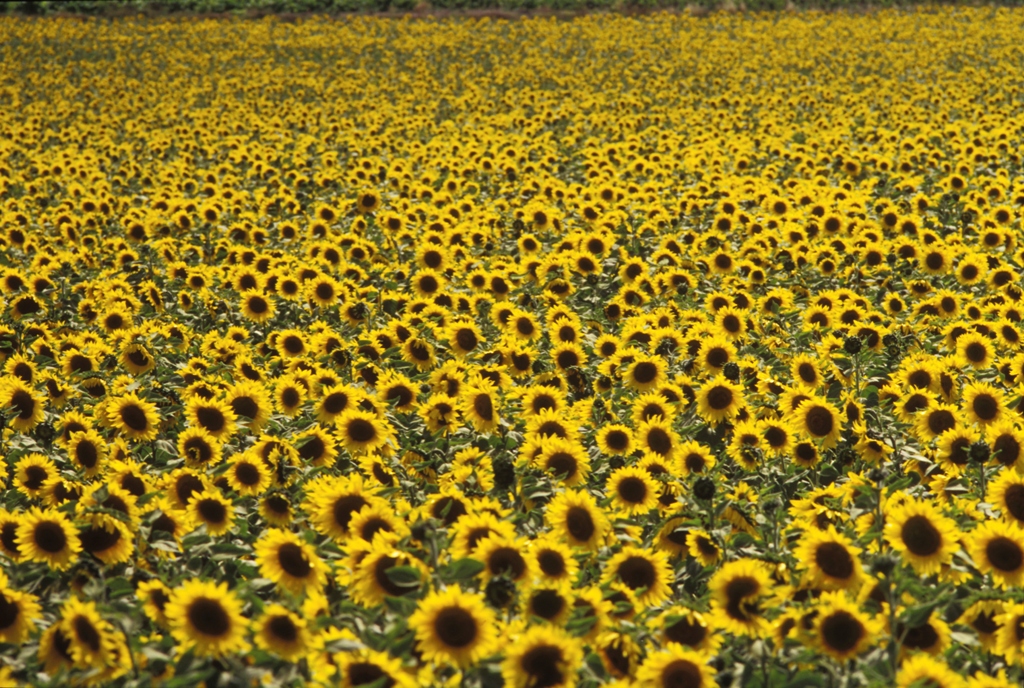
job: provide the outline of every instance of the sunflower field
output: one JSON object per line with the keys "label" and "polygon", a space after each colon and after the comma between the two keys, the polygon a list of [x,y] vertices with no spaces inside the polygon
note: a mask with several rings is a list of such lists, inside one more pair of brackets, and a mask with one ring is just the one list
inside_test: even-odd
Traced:
{"label": "sunflower field", "polygon": [[1024,682],[1024,236],[1024,10],[928,7],[861,14],[588,15],[570,21],[469,19],[0,19],[0,561],[0,686],[644,687],[999,688]]}

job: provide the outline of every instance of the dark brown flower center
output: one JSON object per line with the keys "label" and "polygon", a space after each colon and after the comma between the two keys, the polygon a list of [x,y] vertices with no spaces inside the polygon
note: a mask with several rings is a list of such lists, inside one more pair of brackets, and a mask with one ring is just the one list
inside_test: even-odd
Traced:
{"label": "dark brown flower center", "polygon": [[190,623],[200,634],[213,638],[219,638],[225,636],[231,629],[231,620],[226,610],[218,600],[205,597],[198,597],[188,605],[187,616]]}
{"label": "dark brown flower center", "polygon": [[434,630],[439,640],[450,648],[460,649],[470,645],[477,639],[478,629],[476,620],[470,612],[457,606],[443,608],[439,611],[434,620]]}
{"label": "dark brown flower center", "polygon": [[279,546],[277,556],[278,562],[284,572],[295,578],[305,578],[309,576],[312,570],[309,562],[301,547],[297,544],[289,542]]}
{"label": "dark brown flower center", "polygon": [[942,545],[942,535],[926,516],[917,515],[909,518],[904,524],[901,531],[901,539],[910,552],[918,556],[927,557],[936,553]]}
{"label": "dark brown flower center", "polygon": [[61,524],[50,521],[44,521],[37,524],[33,532],[33,540],[36,546],[46,552],[52,554],[61,553],[67,545],[67,536]]}
{"label": "dark brown flower center", "polygon": [[552,645],[538,645],[526,651],[520,659],[520,667],[529,677],[528,685],[534,688],[551,688],[562,685],[565,680],[561,667],[563,660],[561,649]]}
{"label": "dark brown flower center", "polygon": [[1003,572],[1013,572],[1019,569],[1024,562],[1024,553],[1018,543],[1008,537],[995,537],[986,546],[986,557],[993,568]]}
{"label": "dark brown flower center", "polygon": [[123,407],[120,411],[120,416],[123,422],[127,427],[136,432],[145,432],[149,427],[149,422],[144,410],[136,404],[130,404]]}
{"label": "dark brown flower center", "polygon": [[645,557],[637,556],[631,556],[619,564],[617,571],[618,576],[630,589],[635,590],[642,588],[650,589],[657,581],[657,571],[653,563]]}
{"label": "dark brown flower center", "polygon": [[848,652],[857,646],[865,634],[866,630],[862,623],[853,615],[846,611],[840,609],[821,620],[821,631],[822,639],[829,648],[841,653]]}
{"label": "dark brown flower center", "polygon": [[710,390],[707,396],[707,400],[709,407],[716,411],[720,411],[726,409],[732,404],[734,397],[733,391],[729,388],[724,386],[716,386]]}
{"label": "dark brown flower center", "polygon": [[596,526],[590,512],[586,508],[579,506],[573,506],[568,509],[566,513],[566,526],[569,533],[577,542],[587,542],[592,538],[596,530]]}

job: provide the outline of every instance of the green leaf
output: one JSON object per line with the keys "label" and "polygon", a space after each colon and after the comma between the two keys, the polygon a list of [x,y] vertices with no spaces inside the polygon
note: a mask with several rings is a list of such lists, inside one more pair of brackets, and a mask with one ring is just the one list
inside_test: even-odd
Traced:
{"label": "green leaf", "polygon": [[416,611],[417,605],[417,601],[407,597],[399,597],[387,596],[385,599],[385,605],[401,617],[406,618],[410,616]]}
{"label": "green leaf", "polygon": [[785,684],[789,688],[805,688],[820,687],[824,685],[824,677],[820,674],[805,670],[799,672]]}
{"label": "green leaf", "polygon": [[926,622],[936,608],[946,603],[946,597],[942,596],[937,599],[909,608],[901,617],[901,622],[906,626],[912,628],[920,626]]}
{"label": "green leaf", "polygon": [[467,580],[475,577],[485,569],[484,563],[474,559],[468,558],[462,558],[445,567],[441,577],[447,581]]}
{"label": "green leaf", "polygon": [[386,576],[394,583],[399,586],[412,588],[420,585],[420,571],[414,567],[408,566],[396,566],[390,568],[385,571]]}

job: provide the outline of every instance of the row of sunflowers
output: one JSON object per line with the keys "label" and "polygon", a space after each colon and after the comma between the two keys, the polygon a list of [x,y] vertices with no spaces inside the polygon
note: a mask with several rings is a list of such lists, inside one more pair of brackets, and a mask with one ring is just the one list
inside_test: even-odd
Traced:
{"label": "row of sunflowers", "polygon": [[914,686],[996,688],[1016,685],[1024,675],[1024,382],[1022,12],[1014,9],[926,9],[865,14],[585,16],[571,21],[312,19],[298,21],[6,19],[0,20],[0,480],[0,685],[464,687]]}

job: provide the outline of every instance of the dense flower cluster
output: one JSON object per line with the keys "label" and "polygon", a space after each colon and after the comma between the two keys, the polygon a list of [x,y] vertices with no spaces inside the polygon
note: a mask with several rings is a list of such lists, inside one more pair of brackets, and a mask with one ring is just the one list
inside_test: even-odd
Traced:
{"label": "dense flower cluster", "polygon": [[107,21],[3,19],[0,28],[0,383],[2,507],[0,511],[0,684],[224,686],[556,686],[881,685],[995,688],[1019,681],[1024,660],[1024,337],[1021,11],[945,9],[850,15],[592,17],[558,20]]}

